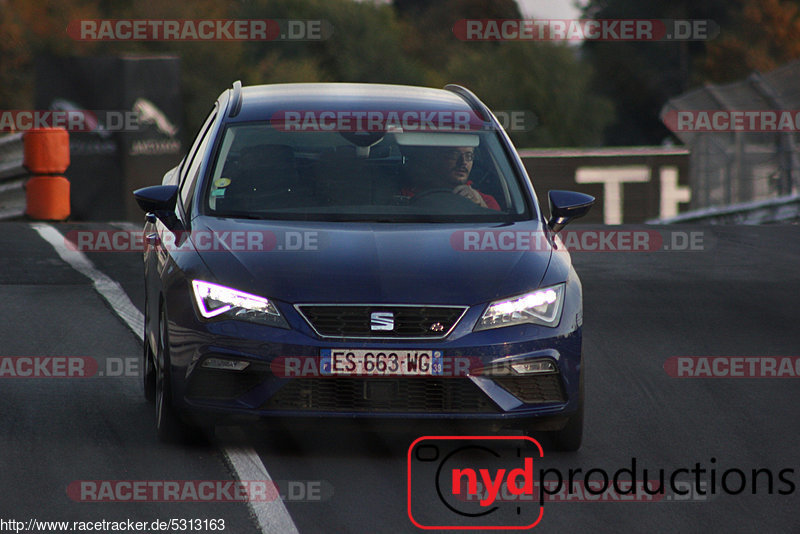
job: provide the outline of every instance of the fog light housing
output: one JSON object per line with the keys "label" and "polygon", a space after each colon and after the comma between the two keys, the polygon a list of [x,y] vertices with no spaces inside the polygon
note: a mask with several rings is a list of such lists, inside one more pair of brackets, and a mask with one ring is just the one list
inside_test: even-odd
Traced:
{"label": "fog light housing", "polygon": [[555,364],[552,360],[546,359],[540,359],[536,360],[530,360],[510,364],[515,373],[523,375],[534,374],[539,374],[556,373],[557,369]]}
{"label": "fog light housing", "polygon": [[202,368],[235,371],[242,371],[248,367],[250,363],[246,361],[212,357],[204,360],[201,365]]}

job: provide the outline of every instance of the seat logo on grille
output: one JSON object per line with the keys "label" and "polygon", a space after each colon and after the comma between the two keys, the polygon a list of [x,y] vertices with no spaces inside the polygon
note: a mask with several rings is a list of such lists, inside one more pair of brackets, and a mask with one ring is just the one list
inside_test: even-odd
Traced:
{"label": "seat logo on grille", "polygon": [[394,329],[394,314],[391,312],[372,312],[370,317],[371,319],[370,328],[374,331],[390,331]]}

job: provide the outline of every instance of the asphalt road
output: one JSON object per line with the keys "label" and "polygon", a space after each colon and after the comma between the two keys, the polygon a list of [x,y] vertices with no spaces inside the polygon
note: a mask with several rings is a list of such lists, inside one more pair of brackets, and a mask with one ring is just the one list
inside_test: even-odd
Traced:
{"label": "asphalt road", "polygon": [[[658,231],[702,231],[703,250],[642,252],[579,252],[572,255],[584,287],[584,352],[587,402],[585,444],[577,454],[546,451],[534,469],[554,469],[566,476],[570,469],[604,469],[609,475],[636,462],[650,480],[698,465],[705,469],[698,491],[685,497],[672,493],[640,501],[617,500],[605,493],[603,501],[581,502],[578,492],[564,502],[547,502],[535,532],[800,532],[800,453],[795,443],[800,432],[798,378],[675,378],[664,367],[672,357],[800,357],[800,227],[660,227]],[[0,401],[0,518],[83,521],[225,518],[227,533],[260,532],[250,510],[243,503],[85,502],[69,490],[79,481],[234,480],[221,449],[232,444],[223,428],[213,443],[197,447],[164,446],[155,441],[152,408],[142,397],[135,365],[142,349],[138,339],[95,290],[90,280],[73,269],[26,223],[0,224],[0,337],[3,357],[85,357],[106,376],[62,378],[2,378]],[[417,532],[407,513],[407,448],[418,434],[287,430],[260,426],[245,429],[247,440],[285,494],[285,505],[299,532]],[[435,492],[434,463],[413,458],[412,463],[412,508],[415,520],[427,525],[527,524],[539,514],[538,502],[500,502],[497,512],[480,519],[452,513]],[[138,253],[87,253],[96,268],[119,283],[139,310],[144,297]],[[478,452],[462,453],[467,465],[509,469],[534,450],[509,444],[481,443],[499,456]],[[734,496],[721,490],[723,472],[730,490],[739,488],[742,471],[745,488]],[[108,225],[55,225],[63,234],[77,227],[95,230]],[[126,361],[135,362],[130,376],[113,376]],[[460,511],[475,510],[475,502],[455,505]],[[686,470],[677,480],[695,480]]]}

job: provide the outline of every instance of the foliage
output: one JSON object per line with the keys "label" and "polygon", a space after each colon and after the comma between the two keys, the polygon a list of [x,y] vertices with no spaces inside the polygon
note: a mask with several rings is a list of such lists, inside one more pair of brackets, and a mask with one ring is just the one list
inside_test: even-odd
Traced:
{"label": "foliage", "polygon": [[[172,2],[143,0],[0,0],[0,80],[0,109],[33,107],[33,67],[36,56],[159,54],[180,56],[187,131],[196,130],[213,100],[236,79],[252,84],[298,81],[348,81],[409,84],[441,87],[447,83],[460,83],[475,91],[492,109],[532,111],[540,122],[533,131],[512,133],[512,138],[520,146],[597,145],[612,114],[611,101],[597,95],[590,82],[592,70],[578,55],[575,48],[559,44],[520,42],[461,42],[452,35],[453,23],[462,18],[520,18],[519,11],[514,0],[444,0],[437,2],[398,0],[393,3],[345,0],[241,0],[226,2],[203,0]],[[70,21],[85,19],[156,19],[160,18],[179,19],[324,19],[335,28],[329,40],[294,42],[158,42],[116,41],[82,42],[71,39],[65,30]]]}
{"label": "foliage", "polygon": [[584,17],[599,19],[710,19],[720,28],[720,35],[708,41],[616,42],[585,42],[583,47],[585,58],[596,69],[593,84],[599,94],[617,103],[616,118],[606,131],[604,143],[615,145],[660,143],[671,134],[658,119],[660,110],[668,99],[702,84],[726,82],[745,77],[753,70],[769,70],[800,55],[800,29],[799,0],[655,0],[648,2],[637,0],[590,0],[584,9]]}

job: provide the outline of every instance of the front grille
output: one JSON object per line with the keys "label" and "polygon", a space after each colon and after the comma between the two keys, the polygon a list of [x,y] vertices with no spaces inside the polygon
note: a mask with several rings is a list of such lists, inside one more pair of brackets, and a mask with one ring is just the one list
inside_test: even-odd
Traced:
{"label": "front grille", "polygon": [[224,400],[233,400],[247,392],[266,380],[269,376],[268,365],[252,363],[247,369],[240,371],[213,369],[198,367],[192,374],[186,392],[186,396],[191,399]]}
{"label": "front grille", "polygon": [[[381,305],[298,305],[297,308],[317,333],[323,337],[415,339],[426,338],[435,339],[447,336],[466,311],[466,307]],[[391,330],[373,330],[372,314],[376,312],[392,313],[393,323]]]}
{"label": "front grille", "polygon": [[538,403],[565,402],[566,400],[559,374],[555,373],[548,374],[502,377],[494,378],[495,383],[503,388],[523,402],[530,404]]}
{"label": "front grille", "polygon": [[448,412],[457,413],[498,412],[495,405],[471,380],[454,378],[424,378],[410,377],[402,379],[382,378],[327,377],[323,378],[300,378],[291,380],[260,408],[272,410],[278,409],[369,412],[444,413]]}

